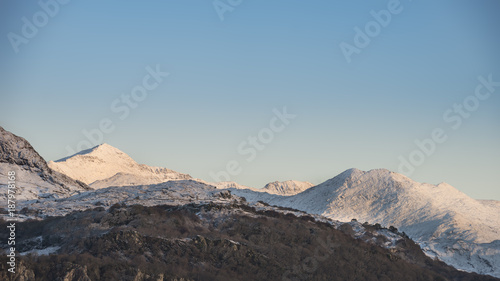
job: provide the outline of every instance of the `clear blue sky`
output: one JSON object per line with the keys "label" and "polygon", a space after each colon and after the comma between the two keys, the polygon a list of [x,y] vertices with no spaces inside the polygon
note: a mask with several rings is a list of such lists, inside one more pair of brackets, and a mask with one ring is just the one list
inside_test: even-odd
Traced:
{"label": "clear blue sky", "polygon": [[[230,179],[245,185],[260,187],[269,181],[293,179],[320,183],[351,167],[362,169],[385,168],[398,172],[401,156],[406,158],[418,148],[414,141],[429,138],[435,128],[441,128],[447,137],[409,176],[418,181],[436,184],[444,181],[475,198],[500,200],[498,177],[500,153],[500,88],[475,105],[473,97],[468,100],[475,110],[465,119],[453,111],[445,121],[443,114],[472,95],[479,84],[478,75],[500,82],[500,1],[402,1],[386,23],[376,31],[371,11],[387,10],[392,1],[290,1],[244,0],[220,19],[212,1],[191,0],[175,1],[69,1],[47,16],[37,1],[12,1],[1,3],[0,48],[0,125],[30,141],[46,160],[55,160],[68,155],[67,146],[75,148],[85,137],[81,131],[99,128],[99,121],[107,117],[113,123],[114,131],[103,134],[103,141],[122,150],[141,163],[166,167],[211,181],[210,172],[225,170],[229,161],[236,160],[241,171]],[[111,109],[112,102],[141,84],[147,72],[145,67],[157,65],[170,75],[125,117]],[[248,162],[249,154],[238,153],[238,145],[268,126],[274,115],[273,108],[281,109],[285,106],[295,118]],[[371,30],[370,42],[351,55],[349,64],[340,47],[342,41],[355,47],[356,26],[363,30],[368,26]],[[24,26],[23,17],[42,26],[35,32]],[[12,32],[25,41],[12,44]]]}

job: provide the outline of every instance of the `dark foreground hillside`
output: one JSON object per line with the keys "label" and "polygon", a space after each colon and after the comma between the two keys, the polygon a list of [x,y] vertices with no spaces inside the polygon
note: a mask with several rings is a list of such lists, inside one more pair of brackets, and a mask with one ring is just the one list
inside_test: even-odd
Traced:
{"label": "dark foreground hillside", "polygon": [[[73,281],[96,280],[269,280],[445,280],[499,280],[491,277],[460,272],[440,262],[432,260],[424,255],[418,246],[409,239],[402,240],[396,249],[389,250],[353,237],[353,231],[347,223],[338,230],[326,223],[316,221],[310,216],[299,217],[274,211],[258,211],[246,205],[219,205],[215,204],[197,205],[190,204],[182,206],[156,206],[152,207],[116,205],[107,210],[102,207],[61,217],[18,223],[17,247],[21,252],[36,248],[61,247],[56,254],[39,256],[31,254],[19,258],[16,275],[8,274],[5,253],[0,260],[0,280],[56,280]],[[7,235],[2,231],[0,241],[7,241]],[[2,221],[0,228],[5,230],[6,224]],[[383,237],[373,237],[375,242]]]}

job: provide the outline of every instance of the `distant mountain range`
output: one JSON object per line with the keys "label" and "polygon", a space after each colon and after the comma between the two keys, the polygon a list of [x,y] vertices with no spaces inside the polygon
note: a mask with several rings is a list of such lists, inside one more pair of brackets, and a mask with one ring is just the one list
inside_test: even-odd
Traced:
{"label": "distant mountain range", "polygon": [[[105,143],[89,149],[82,151],[74,155],[55,161],[49,161],[48,166],[53,170],[64,174],[74,179],[87,184],[94,189],[99,189],[114,186],[128,186],[156,184],[172,180],[182,180],[193,179],[190,175],[177,172],[166,168],[149,166],[144,164],[139,164],[128,155],[116,148]],[[280,182],[276,181],[268,184],[263,188],[259,189],[243,186],[235,182],[229,182],[211,183],[198,179],[196,180],[213,185],[220,189],[229,188],[248,189],[261,192],[280,195],[293,195],[301,192],[313,186],[311,183],[292,180]]]}
{"label": "distant mountain range", "polygon": [[[362,222],[396,227],[418,243],[428,256],[438,258],[459,269],[500,277],[500,201],[479,201],[471,198],[446,183],[435,185],[418,183],[400,174],[381,169],[364,172],[356,169],[350,169],[316,186],[306,182],[295,181],[273,182],[260,189],[243,186],[233,182],[210,183],[169,169],[139,164],[123,152],[107,144],[103,144],[57,161],[46,163],[27,141],[0,128],[0,173],[5,176],[9,170],[16,170],[19,174],[20,201],[20,206],[26,208],[25,218],[66,215],[73,211],[83,211],[99,206],[109,207],[116,203],[129,205],[138,204],[146,206],[169,204],[179,205],[192,203],[203,204],[237,196],[252,206],[267,208],[272,205],[294,209],[335,221],[349,222],[355,218],[359,223],[359,236],[363,235]],[[6,186],[6,176],[1,177],[0,186]]]}

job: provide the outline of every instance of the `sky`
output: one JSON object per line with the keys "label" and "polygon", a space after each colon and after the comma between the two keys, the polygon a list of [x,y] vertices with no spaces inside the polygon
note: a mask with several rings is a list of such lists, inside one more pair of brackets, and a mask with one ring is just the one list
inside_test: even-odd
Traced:
{"label": "sky", "polygon": [[262,187],[268,182],[294,179],[318,184],[350,168],[365,170],[383,168],[402,173],[417,181],[435,184],[445,181],[473,198],[500,200],[498,173],[500,169],[500,38],[500,1],[441,1],[358,1],[238,0],[128,1],[66,0],[10,1],[0,3],[0,126],[27,139],[46,160],[56,160],[104,142],[120,149],[140,163],[165,167],[206,180],[231,180],[247,186]]}

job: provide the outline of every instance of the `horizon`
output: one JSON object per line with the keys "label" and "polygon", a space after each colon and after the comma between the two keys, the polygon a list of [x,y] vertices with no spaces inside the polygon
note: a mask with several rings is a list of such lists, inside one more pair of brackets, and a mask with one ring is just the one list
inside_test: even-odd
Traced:
{"label": "horizon", "polygon": [[500,39],[495,28],[500,25],[500,2],[491,0],[475,3],[463,0],[432,2],[403,0],[335,2],[317,1],[310,3],[279,1],[155,1],[144,3],[46,0],[30,2],[4,1],[0,43],[2,108],[0,112],[0,126],[28,141],[48,163],[103,143],[117,147],[139,163],[171,169],[208,181],[227,178],[242,185],[260,188],[272,181],[297,180],[319,184],[353,167],[365,171],[382,168],[402,174],[418,182],[436,184],[445,182],[475,199],[500,200],[500,191],[496,174],[500,169],[500,53]]}

